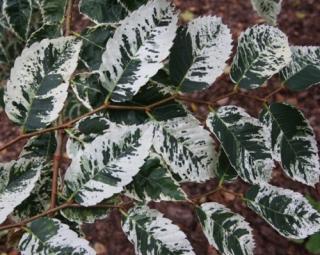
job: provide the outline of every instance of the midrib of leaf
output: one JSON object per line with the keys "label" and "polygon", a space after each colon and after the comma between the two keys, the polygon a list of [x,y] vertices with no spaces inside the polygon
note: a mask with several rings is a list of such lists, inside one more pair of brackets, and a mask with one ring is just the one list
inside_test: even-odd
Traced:
{"label": "midrib of leaf", "polygon": [[118,3],[125,9],[128,14],[132,13],[131,12],[128,8],[125,3],[122,2],[122,0],[117,0]]}

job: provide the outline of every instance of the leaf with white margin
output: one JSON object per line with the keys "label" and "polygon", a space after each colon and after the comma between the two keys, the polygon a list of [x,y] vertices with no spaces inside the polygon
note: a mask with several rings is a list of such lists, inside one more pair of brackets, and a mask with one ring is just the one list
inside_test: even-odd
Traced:
{"label": "leaf with white margin", "polygon": [[36,1],[40,8],[41,14],[43,18],[43,22],[49,24],[57,23],[58,24],[62,23],[62,22],[64,18],[65,9],[67,4],[67,0],[53,0],[55,1],[49,0],[36,0]]}
{"label": "leaf with white margin", "polygon": [[303,90],[320,83],[320,46],[291,46],[292,56],[292,60],[281,72],[281,77],[284,81],[288,88],[292,90],[297,91]]}
{"label": "leaf with white margin", "polygon": [[189,93],[207,88],[222,74],[226,66],[226,62],[230,56],[232,48],[232,37],[229,28],[223,24],[221,18],[213,16],[208,16],[195,19],[189,23],[186,27],[180,27],[171,52],[169,65],[170,69],[170,76],[173,83],[180,91]]}
{"label": "leaf with white margin", "polygon": [[320,215],[301,194],[290,190],[277,187],[266,184],[252,186],[245,196],[245,199],[249,208],[265,219],[270,225],[282,235],[288,238],[295,239],[303,239],[320,230]]}
{"label": "leaf with white margin", "polygon": [[10,162],[2,166],[1,181],[0,188],[0,223],[6,220],[8,215],[13,212],[14,208],[24,201],[30,194],[40,176],[42,168],[45,166],[43,158],[34,158],[30,159],[20,158],[19,160]]}
{"label": "leaf with white margin", "polygon": [[200,222],[203,230],[210,244],[213,246],[223,254],[226,255],[254,255],[253,251],[255,246],[255,243],[253,238],[252,229],[250,226],[241,215],[233,213],[231,210],[220,204],[213,202],[205,203],[200,205],[202,206],[196,208],[196,212]]}
{"label": "leaf with white margin", "polygon": [[2,12],[5,17],[8,24],[11,30],[20,38],[24,40],[26,40],[28,36],[31,18],[32,12],[32,1],[30,0],[4,0],[3,3],[2,8]]}
{"label": "leaf with white margin", "polygon": [[213,132],[220,142],[222,147],[230,161],[230,163],[244,181],[251,183],[255,183],[268,182],[271,178],[272,171],[274,164],[272,157],[270,132],[262,124],[259,120],[246,113],[244,109],[236,106],[226,106],[219,108],[218,112],[211,112],[208,117],[207,121],[207,125],[211,132]]}
{"label": "leaf with white margin", "polygon": [[164,65],[163,61],[167,58],[176,33],[178,16],[174,8],[168,0],[153,0],[144,5],[124,19],[116,30],[112,39],[107,42],[106,50],[102,56],[102,63],[99,70],[103,72],[102,79],[104,87],[110,92],[110,96],[113,101],[121,102],[130,100],[148,80],[158,72]]}
{"label": "leaf with white margin", "polygon": [[154,121],[156,127],[153,145],[157,153],[159,153],[173,172],[180,177],[181,181],[185,182],[189,181],[198,182],[202,182],[214,177],[214,173],[218,158],[216,151],[216,146],[208,131],[203,128],[198,120],[189,113],[183,117],[179,117],[162,121]]}
{"label": "leaf with white margin", "polygon": [[267,80],[277,73],[291,61],[291,53],[287,36],[277,28],[267,25],[257,25],[247,29],[245,32],[240,35],[237,51],[232,64],[230,76],[232,81],[236,84],[245,89],[254,89],[259,87]]}
{"label": "leaf with white margin", "polygon": [[316,138],[312,128],[301,112],[293,106],[282,103],[273,103],[262,112],[260,119],[268,128],[271,133],[274,158],[280,162],[286,174],[292,179],[303,183],[312,186],[319,182],[320,172],[320,163]]}
{"label": "leaf with white margin", "polygon": [[122,228],[130,242],[134,244],[136,254],[141,255],[164,254],[194,255],[195,254],[192,247],[185,234],[167,218],[163,217],[163,214],[153,209],[151,209],[146,206],[137,206],[129,211],[129,213],[124,222]]}
{"label": "leaf with white margin", "polygon": [[237,172],[230,163],[228,157],[222,148],[221,149],[220,147],[218,164],[216,169],[215,174],[219,179],[219,180],[224,182],[225,183],[234,182],[236,179],[237,181],[238,174]]}
{"label": "leaf with white margin", "polygon": [[66,193],[66,197],[70,197],[74,198],[76,202],[82,205],[87,206],[95,205],[103,200],[111,197],[115,194],[121,192],[127,184],[131,182],[133,177],[138,173],[149,153],[152,143],[153,132],[154,128],[150,125],[122,126],[110,122],[110,129],[106,130],[104,134],[96,138],[73,157],[72,162],[67,171],[65,177]]}
{"label": "leaf with white margin", "polygon": [[52,39],[60,37],[63,35],[62,31],[60,26],[56,24],[43,24],[40,28],[32,33],[29,38],[26,44],[28,48],[29,46],[36,42],[39,42],[44,39]]}
{"label": "leaf with white margin", "polygon": [[282,0],[251,0],[252,5],[255,11],[262,17],[270,24],[272,25],[276,25],[277,23],[277,17],[281,11]]}
{"label": "leaf with white margin", "polygon": [[126,188],[126,195],[140,201],[177,201],[186,200],[187,196],[181,188],[178,182],[174,179],[165,163],[160,156],[153,152],[152,152],[146,160],[145,164],[141,168],[140,172],[133,178],[133,182],[129,184]]}
{"label": "leaf with white margin", "polygon": [[75,255],[95,255],[96,253],[93,248],[90,247],[88,241],[84,239],[78,237],[78,235],[70,229],[68,225],[62,224],[59,220],[46,217],[44,217],[31,222],[27,227],[28,231],[22,237],[19,243],[19,248],[22,255],[38,254],[40,255],[51,254],[62,255],[66,254]]}
{"label": "leaf with white margin", "polygon": [[74,37],[63,37],[55,39],[45,39],[38,43],[34,43],[29,47],[24,49],[20,57],[15,60],[15,64],[11,71],[10,79],[7,84],[7,89],[5,93],[5,109],[8,116],[12,121],[22,126],[26,131],[30,131],[44,128],[58,118],[59,114],[63,107],[68,94],[69,79],[77,66],[78,57],[82,43]]}

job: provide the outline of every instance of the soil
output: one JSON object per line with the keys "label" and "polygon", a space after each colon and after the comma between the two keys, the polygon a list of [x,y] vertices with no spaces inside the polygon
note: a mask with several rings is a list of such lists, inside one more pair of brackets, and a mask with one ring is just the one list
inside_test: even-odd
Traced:
{"label": "soil", "polygon": [[[303,246],[281,236],[234,196],[226,193],[215,193],[200,202],[213,201],[221,203],[244,216],[254,230],[254,235],[256,246],[254,254],[261,255],[267,254],[272,255],[304,255],[309,254]],[[300,45],[320,45],[320,2],[316,0],[285,0],[278,20],[280,29],[288,35],[291,44]],[[234,46],[240,33],[248,27],[263,22],[253,11],[249,0],[244,1],[234,0],[175,0],[177,7],[184,11],[188,10],[197,15],[216,15],[222,17],[224,23],[229,26],[233,34]],[[99,220],[95,224],[83,226],[83,229],[88,239],[100,255],[127,255],[134,254],[133,246],[122,232],[120,225],[120,215],[114,210],[106,220]],[[149,206],[156,208],[162,212],[183,230],[187,235],[197,255],[210,255],[219,254],[208,243],[202,232],[192,209],[188,204],[164,203],[153,203]],[[296,93],[285,90],[272,97],[272,101],[287,102],[296,106],[301,109],[310,122],[315,131],[318,143],[320,149],[320,86],[316,86],[304,92]],[[320,183],[313,188],[295,182],[286,177],[278,166],[273,173],[272,184],[294,190],[313,197],[320,201]],[[217,80],[213,86],[207,90],[200,93],[193,94],[192,97],[207,100],[212,100],[232,89],[232,84],[227,73]],[[257,116],[262,104],[254,100],[243,99],[241,96],[220,100],[219,105],[234,104],[244,107],[253,115]],[[0,115],[0,145],[14,138],[19,132],[8,120],[3,111]],[[215,188],[217,184],[215,180],[200,184],[189,183],[184,185],[184,190],[191,196],[205,193]],[[23,143],[23,142],[0,153],[0,162],[16,158]],[[266,95],[280,84],[279,79],[274,78],[267,82],[266,86],[252,93],[258,95]],[[234,183],[227,185],[228,189],[243,193],[248,189],[248,185],[239,180]],[[199,119],[203,120],[207,112],[206,107],[200,107],[196,109],[192,108]],[[75,15],[77,22],[76,30],[80,30],[83,24],[88,23],[83,16]]]}

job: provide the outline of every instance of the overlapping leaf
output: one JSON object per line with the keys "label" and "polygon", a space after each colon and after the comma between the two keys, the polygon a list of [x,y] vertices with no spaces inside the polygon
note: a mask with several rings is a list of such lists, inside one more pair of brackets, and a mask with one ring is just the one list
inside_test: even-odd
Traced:
{"label": "overlapping leaf", "polygon": [[36,0],[40,8],[41,13],[43,18],[43,22],[49,24],[58,23],[58,24],[62,22],[64,18],[65,9],[67,1],[68,0],[53,0],[55,1],[47,0]]}
{"label": "overlapping leaf", "polygon": [[117,29],[112,39],[107,42],[106,50],[102,56],[102,63],[99,70],[103,73],[103,86],[110,92],[112,100],[118,102],[130,100],[149,79],[157,73],[157,71],[163,67],[163,60],[167,58],[174,39],[177,26],[177,14],[168,0],[153,0],[128,16]]}
{"label": "overlapping leaf", "polygon": [[272,140],[272,145],[274,153],[274,158],[280,162],[286,174],[293,179],[308,185],[314,186],[319,181],[320,171],[320,167],[318,151],[316,139],[313,131],[308,122],[300,111],[292,106],[281,103],[275,103],[265,108],[261,115],[261,119],[271,132]]}
{"label": "overlapping leaf", "polygon": [[246,195],[247,204],[251,209],[261,216],[282,235],[288,238],[297,239],[303,239],[312,234],[320,230],[320,215],[308,202],[300,193],[297,193],[290,190],[272,186],[268,184],[259,185],[253,185]]}
{"label": "overlapping leaf", "polygon": [[153,209],[150,209],[146,206],[137,206],[129,211],[129,213],[124,222],[122,227],[128,238],[134,245],[136,253],[140,255],[155,254],[172,254],[191,255],[195,254],[191,245],[182,231],[168,219],[163,217],[161,213]]}
{"label": "overlapping leaf", "polygon": [[181,27],[175,40],[170,57],[170,74],[172,82],[181,92],[192,92],[204,89],[208,87],[214,82],[216,78],[222,74],[228,59],[231,53],[232,45],[231,47],[232,40],[230,31],[227,26],[222,23],[221,19],[213,16],[208,16],[195,19],[188,24],[187,27]]}
{"label": "overlapping leaf", "polygon": [[81,41],[77,40],[73,37],[65,37],[50,40],[46,39],[23,50],[22,55],[16,59],[15,64],[11,72],[10,79],[7,84],[7,89],[5,95],[6,113],[11,120],[20,125],[27,131],[44,128],[57,118],[63,107],[67,94],[69,80],[77,65],[78,57],[81,45]]}
{"label": "overlapping leaf", "polygon": [[251,0],[253,7],[257,12],[260,16],[261,16],[269,23],[273,25],[276,25],[277,21],[277,17],[281,11],[282,0]]}
{"label": "overlapping leaf", "polygon": [[244,33],[242,33],[239,39],[236,56],[234,58],[230,74],[232,81],[241,87],[247,89],[254,89],[260,86],[273,75],[277,73],[289,63],[291,59],[291,53],[288,41],[287,36],[277,28],[266,25],[259,25],[247,29]]}
{"label": "overlapping leaf", "polygon": [[93,255],[97,253],[90,247],[88,241],[84,239],[80,239],[76,233],[69,229],[69,226],[63,224],[58,220],[45,217],[36,220],[30,223],[27,228],[28,232],[23,235],[19,243],[19,248],[22,255],[39,254],[53,254],[88,255]]}
{"label": "overlapping leaf", "polygon": [[288,87],[292,90],[298,91],[309,88],[311,86],[320,83],[320,47],[314,46],[308,46],[310,47],[302,46],[291,46],[292,56],[292,60],[281,72],[281,76],[284,81]]}
{"label": "overlapping leaf", "polygon": [[31,34],[27,42],[27,46],[31,46],[33,43],[38,42],[39,42],[44,39],[53,39],[62,36],[62,31],[60,27],[55,24],[43,24],[42,26]]}
{"label": "overlapping leaf", "polygon": [[210,244],[212,245],[222,253],[220,254],[229,255],[252,255],[255,244],[253,239],[252,230],[248,223],[244,219],[243,217],[239,215],[232,212],[227,208],[220,204],[213,202],[205,203],[198,207],[196,211],[202,227],[207,238]]}
{"label": "overlapping leaf", "polygon": [[272,169],[274,165],[272,158],[271,147],[271,139],[270,134],[262,124],[256,119],[247,114],[242,108],[235,106],[225,106],[220,108],[217,112],[210,113],[207,120],[207,125],[219,140],[223,149],[228,157],[232,166],[237,172],[242,179],[250,183],[258,183],[270,181]]}

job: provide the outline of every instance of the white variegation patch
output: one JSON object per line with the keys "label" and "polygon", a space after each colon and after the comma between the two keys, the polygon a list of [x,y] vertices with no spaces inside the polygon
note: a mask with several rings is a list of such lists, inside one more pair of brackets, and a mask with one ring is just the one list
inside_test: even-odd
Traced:
{"label": "white variegation patch", "polygon": [[290,190],[277,187],[266,184],[259,185],[261,186],[256,185],[251,187],[251,188],[247,193],[245,198],[250,209],[254,211],[262,217],[275,229],[282,235],[288,238],[297,239],[303,239],[311,235],[320,230],[320,215],[308,202],[301,194]]}
{"label": "white variegation patch", "polygon": [[45,217],[34,221],[28,225],[28,232],[23,235],[19,243],[19,248],[22,255],[39,254],[37,255],[56,254],[85,255],[95,255],[96,253],[93,248],[90,247],[88,241],[84,239],[79,238],[76,233],[69,229],[69,226],[62,224],[59,220]]}
{"label": "white variegation patch", "polygon": [[82,42],[73,37],[64,37],[55,39],[45,39],[38,43],[34,43],[29,47],[24,49],[20,57],[15,60],[15,64],[11,71],[10,80],[8,81],[4,99],[6,112],[9,118],[16,123],[22,126],[28,131],[43,128],[56,120],[59,114],[62,109],[68,93],[69,79],[76,68],[79,54]]}
{"label": "white variegation patch", "polygon": [[147,206],[137,206],[129,211],[129,213],[124,222],[122,228],[128,238],[134,245],[136,254],[143,255],[166,254],[194,255],[195,254],[191,245],[182,231],[168,219],[164,217],[161,213],[153,209],[149,209]]}
{"label": "white variegation patch", "polygon": [[277,21],[277,17],[281,11],[282,0],[251,0],[252,5],[253,7],[261,17],[263,17],[269,24],[276,25]]}
{"label": "white variegation patch", "polygon": [[232,64],[230,76],[233,82],[245,89],[254,89],[259,87],[267,80],[277,73],[291,61],[291,53],[287,36],[277,28],[267,25],[258,25],[249,28],[240,36],[238,44],[237,52]]}
{"label": "white variegation patch", "polygon": [[180,177],[182,181],[189,181],[202,182],[214,177],[214,171],[217,165],[217,158],[216,146],[213,139],[210,137],[210,133],[203,128],[198,120],[189,114],[185,117],[180,117],[164,121],[160,121],[156,123],[156,128],[154,140],[154,148],[163,158],[167,165],[169,165],[172,171]]}
{"label": "white variegation patch", "polygon": [[223,254],[228,255],[253,255],[253,252],[255,245],[252,232],[252,229],[242,216],[234,213],[229,209],[222,205],[214,202],[201,204],[201,205],[197,210],[197,214],[205,234],[210,244],[212,245]]}
{"label": "white variegation patch", "polygon": [[173,43],[177,26],[178,17],[169,1],[165,0],[153,0],[132,13],[125,19],[121,23],[115,32],[113,38],[108,41],[106,46],[106,50],[102,56],[102,63],[99,70],[104,74],[102,77],[103,86],[110,92],[112,101],[120,102],[130,100],[149,79],[156,74],[158,70],[164,66],[163,60],[169,55],[169,51]]}

